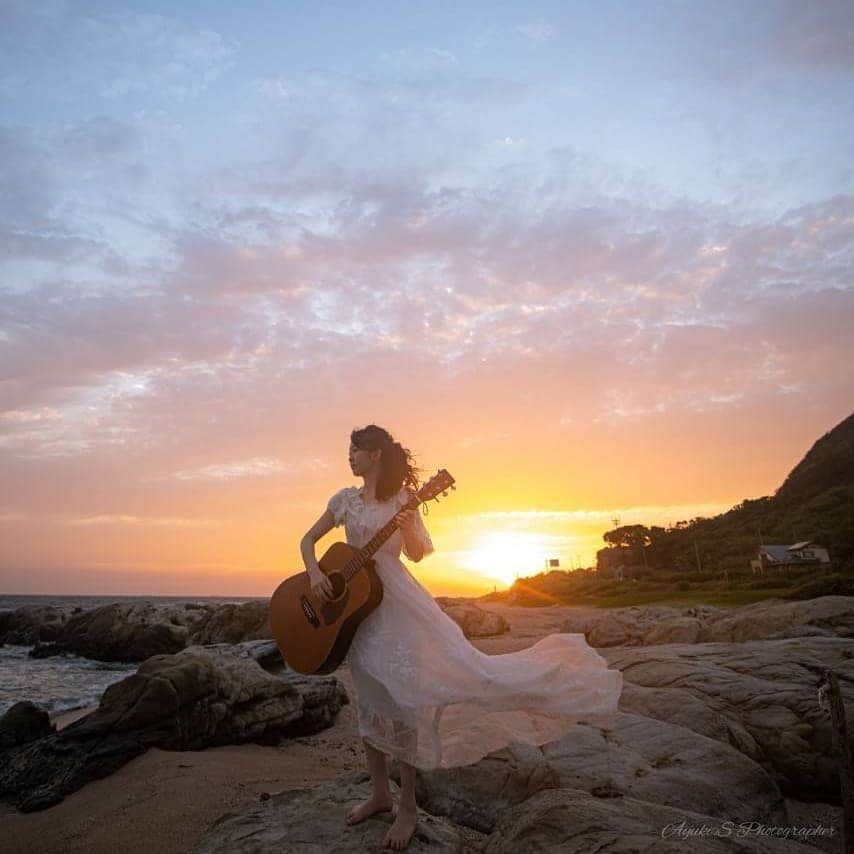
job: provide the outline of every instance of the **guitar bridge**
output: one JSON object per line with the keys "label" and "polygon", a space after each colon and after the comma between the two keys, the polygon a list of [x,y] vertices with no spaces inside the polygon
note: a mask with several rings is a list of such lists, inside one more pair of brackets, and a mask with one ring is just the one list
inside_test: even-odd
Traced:
{"label": "guitar bridge", "polygon": [[301,604],[302,610],[308,622],[316,628],[321,624],[318,616],[311,603],[306,596],[301,596]]}

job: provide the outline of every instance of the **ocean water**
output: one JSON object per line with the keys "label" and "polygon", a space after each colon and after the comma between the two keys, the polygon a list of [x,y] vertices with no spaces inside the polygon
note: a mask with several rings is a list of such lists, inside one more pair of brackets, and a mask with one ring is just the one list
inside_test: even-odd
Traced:
{"label": "ocean water", "polygon": [[60,656],[43,659],[28,659],[29,646],[5,645],[0,648],[0,714],[4,713],[18,701],[29,700],[52,715],[65,711],[97,704],[104,690],[111,684],[136,672],[137,665],[107,662],[97,662],[75,656]]}
{"label": "ocean water", "polygon": [[[136,672],[139,663],[99,662],[77,656],[65,655],[41,659],[28,658],[29,646],[6,645],[0,647],[0,716],[18,701],[29,700],[52,715],[62,712],[97,704],[101,696],[108,686]],[[0,595],[0,611],[13,610],[26,605],[51,606],[72,610],[78,607],[85,610],[116,602],[146,602],[157,605],[192,603],[211,604],[241,603],[255,600],[262,597],[189,597],[49,596]]]}

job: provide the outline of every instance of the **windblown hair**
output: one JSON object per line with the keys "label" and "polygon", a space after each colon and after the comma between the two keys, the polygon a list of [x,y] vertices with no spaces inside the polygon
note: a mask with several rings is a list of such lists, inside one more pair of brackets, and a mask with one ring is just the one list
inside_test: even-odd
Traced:
{"label": "windblown hair", "polygon": [[418,490],[420,483],[419,474],[420,470],[414,466],[414,455],[393,438],[390,433],[381,427],[371,424],[363,428],[352,430],[350,440],[357,448],[368,451],[381,450],[380,465],[380,472],[376,486],[376,498],[381,501],[385,501],[396,495],[404,485],[413,490]]}

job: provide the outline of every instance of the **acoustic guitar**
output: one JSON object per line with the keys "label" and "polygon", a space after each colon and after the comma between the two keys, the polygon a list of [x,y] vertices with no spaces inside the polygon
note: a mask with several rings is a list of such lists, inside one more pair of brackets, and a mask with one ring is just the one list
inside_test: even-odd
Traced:
{"label": "acoustic guitar", "polygon": [[[320,569],[331,579],[333,597],[322,603],[314,596],[307,571],[288,577],[277,588],[270,599],[269,612],[272,634],[287,665],[296,672],[307,674],[327,674],[333,672],[344,659],[360,623],[379,606],[383,597],[383,588],[372,557],[399,526],[395,515],[365,546],[357,549],[344,542],[335,542],[318,561]],[[422,503],[448,494],[447,488],[455,489],[453,477],[442,468],[434,477],[411,496],[406,506],[416,508]]]}

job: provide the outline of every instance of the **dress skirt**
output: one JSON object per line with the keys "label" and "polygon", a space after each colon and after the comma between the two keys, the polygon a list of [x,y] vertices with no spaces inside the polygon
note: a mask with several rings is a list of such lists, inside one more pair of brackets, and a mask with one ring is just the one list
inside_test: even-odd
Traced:
{"label": "dress skirt", "polygon": [[[614,716],[623,685],[622,672],[608,668],[607,661],[588,644],[582,633],[553,633],[524,650],[491,656],[475,648],[399,558],[402,536],[398,530],[375,555],[376,569],[385,589],[382,603],[358,626],[346,658],[355,690],[359,735],[379,750],[422,770],[468,765],[515,741],[539,746],[567,734],[578,722],[597,723]],[[333,495],[328,505],[337,524],[344,524],[349,544],[361,548],[407,501],[404,489],[387,502],[364,502],[358,487],[348,487]],[[414,525],[426,555],[434,550],[420,512]]]}

